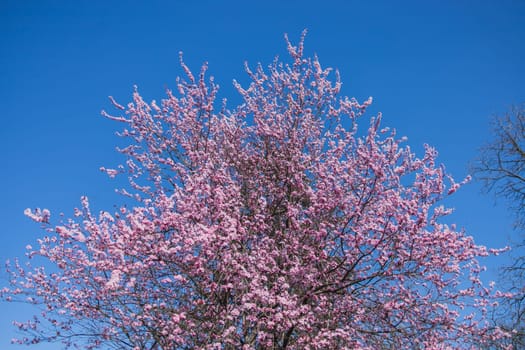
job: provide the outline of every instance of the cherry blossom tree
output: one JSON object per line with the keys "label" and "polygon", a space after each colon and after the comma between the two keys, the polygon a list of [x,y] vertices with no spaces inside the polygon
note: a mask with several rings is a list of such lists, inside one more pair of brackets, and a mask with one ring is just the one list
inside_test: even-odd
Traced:
{"label": "cherry blossom tree", "polygon": [[15,262],[7,267],[12,275],[11,287],[2,289],[2,299],[39,304],[43,311],[33,320],[16,324],[28,335],[18,342],[62,341],[65,345],[85,348],[148,349],[435,349],[470,348],[508,335],[502,330],[491,328],[485,313],[503,294],[482,285],[477,259],[498,252],[475,244],[471,237],[442,221],[451,212],[439,202],[460,187],[436,161],[437,152],[428,145],[418,158],[391,129],[381,127],[381,115],[371,118],[366,130],[357,127],[371,99],[360,104],[356,99],[339,96],[341,85],[338,74],[322,67],[317,58],[303,56],[303,37],[296,47],[287,40],[290,63],[275,61],[266,69],[245,67],[252,83],[245,87],[233,82],[244,102],[231,111],[216,101],[219,86],[205,76],[206,64],[196,77],[180,59],[186,77],[160,102],[146,103],[136,90],[127,108],[111,100],[121,115],[103,113],[124,125],[121,135],[130,145],[118,150],[128,158],[124,166],[104,170],[111,176],[129,176],[130,186],[121,193],[132,197],[137,205],[114,212],[92,213],[86,197],[72,219],[53,224],[48,210],[28,210],[26,214],[44,226],[47,232],[36,248],[28,247],[33,267]]}

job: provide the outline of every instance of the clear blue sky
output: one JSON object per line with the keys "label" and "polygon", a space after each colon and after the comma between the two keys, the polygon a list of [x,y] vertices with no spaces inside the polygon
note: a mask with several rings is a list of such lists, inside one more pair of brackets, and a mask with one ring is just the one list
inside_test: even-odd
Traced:
{"label": "clear blue sky", "polygon": [[[176,76],[182,74],[178,64],[178,51],[184,51],[187,64],[196,71],[205,60],[222,88],[222,96],[238,102],[231,84],[233,77],[244,82],[243,62],[269,64],[276,54],[285,54],[284,32],[296,41],[304,27],[310,30],[305,43],[307,54],[317,53],[323,65],[338,68],[342,76],[344,94],[358,98],[375,97],[372,112],[383,111],[385,123],[407,137],[412,148],[421,154],[423,142],[438,148],[441,161],[457,179],[463,178],[479,147],[491,138],[489,119],[492,114],[505,111],[510,105],[525,101],[525,1],[513,1],[322,1],[18,1],[2,0],[0,4],[0,104],[2,125],[0,129],[0,214],[1,230],[0,261],[24,255],[26,244],[35,242],[42,232],[22,214],[26,207],[47,207],[54,213],[71,214],[81,195],[88,195],[95,208],[110,210],[122,200],[112,192],[116,184],[98,170],[100,166],[114,167],[121,159],[113,150],[118,141],[114,133],[120,126],[101,117],[100,110],[112,108],[106,97],[113,94],[120,103],[128,103],[135,83],[147,100],[163,98],[165,87],[174,87]],[[456,208],[453,219],[480,243],[495,247],[505,246],[511,233],[511,218],[502,201],[495,202],[493,196],[480,194],[480,185],[473,183],[451,197],[448,204]],[[14,334],[10,319],[28,317],[28,307],[0,303],[0,349],[15,349],[8,343]],[[504,258],[488,261],[490,271],[505,262]],[[37,349],[55,349],[59,347],[46,345]]]}

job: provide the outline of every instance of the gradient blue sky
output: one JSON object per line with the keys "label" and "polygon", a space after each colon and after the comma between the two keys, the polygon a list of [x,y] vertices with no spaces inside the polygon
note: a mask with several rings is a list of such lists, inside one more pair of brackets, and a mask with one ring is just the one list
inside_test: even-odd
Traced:
{"label": "gradient blue sky", "polygon": [[[510,105],[525,102],[525,1],[361,1],[44,1],[1,1],[0,5],[0,100],[2,125],[0,129],[0,183],[1,261],[24,255],[26,243],[34,244],[42,232],[22,214],[26,207],[47,207],[54,213],[71,214],[81,195],[89,196],[94,208],[110,210],[122,200],[112,190],[117,184],[98,171],[100,166],[113,167],[122,160],[113,150],[118,141],[114,133],[120,125],[100,117],[100,109],[112,109],[106,96],[113,95],[121,103],[128,103],[135,83],[147,100],[163,98],[165,87],[175,87],[175,77],[182,73],[178,65],[178,51],[184,51],[186,63],[196,72],[203,61],[208,61],[211,73],[222,87],[221,96],[238,101],[231,84],[233,77],[244,82],[243,62],[270,64],[275,55],[285,55],[284,32],[296,42],[303,28],[307,28],[306,53],[318,54],[323,65],[339,68],[343,82],[343,93],[361,100],[373,95],[374,103],[367,117],[378,111],[384,112],[384,125],[395,127],[400,135],[406,135],[412,148],[420,154],[425,142],[438,148],[441,161],[458,180],[464,177],[480,146],[491,138],[489,122],[491,114],[504,112]],[[494,247],[506,246],[511,233],[512,216],[505,209],[504,202],[480,193],[480,184],[472,183],[446,201],[457,209],[452,218],[480,243]],[[9,322],[14,318],[26,318],[31,310],[25,306],[0,303],[0,349],[16,349],[8,343],[15,333]],[[505,257],[487,261],[490,279],[497,267],[509,260]],[[39,345],[36,349],[58,349],[56,345]]]}

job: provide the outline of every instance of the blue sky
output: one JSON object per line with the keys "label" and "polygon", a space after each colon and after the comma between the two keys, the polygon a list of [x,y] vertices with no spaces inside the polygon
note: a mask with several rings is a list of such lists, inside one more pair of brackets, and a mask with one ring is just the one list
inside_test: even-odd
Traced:
{"label": "blue sky", "polygon": [[[318,53],[322,65],[339,69],[343,83],[343,94],[363,99],[374,96],[374,104],[367,116],[382,111],[384,125],[396,128],[399,135],[406,135],[413,150],[421,154],[424,142],[435,146],[448,171],[458,179],[464,178],[480,146],[491,138],[489,122],[491,114],[504,112],[510,105],[525,102],[525,3],[521,1],[372,1],[176,1],[2,1],[0,6],[0,94],[2,126],[0,130],[0,185],[0,220],[2,227],[1,261],[24,255],[26,243],[34,244],[42,232],[22,214],[26,207],[47,207],[55,214],[62,212],[70,216],[81,195],[87,195],[95,208],[109,210],[122,201],[113,191],[117,184],[99,171],[100,166],[113,167],[122,160],[113,149],[119,141],[114,133],[120,125],[100,117],[100,109],[112,109],[106,96],[112,95],[121,103],[128,103],[135,83],[147,100],[163,98],[165,87],[175,87],[175,77],[182,73],[178,65],[178,52],[183,50],[186,63],[196,72],[205,60],[221,88],[221,97],[227,97],[233,105],[238,100],[231,83],[233,78],[244,81],[243,62],[270,64],[275,55],[285,55],[284,32],[295,42],[307,27],[306,54]],[[505,210],[504,202],[480,193],[480,185],[474,182],[457,193],[446,202],[457,209],[451,219],[476,238],[476,242],[494,247],[506,246],[511,233],[512,215]],[[14,318],[24,319],[30,310],[25,306],[0,303],[0,349],[16,349],[8,343],[15,333],[9,322]],[[487,260],[490,276],[507,258]],[[56,345],[41,345],[37,349],[57,349]]]}

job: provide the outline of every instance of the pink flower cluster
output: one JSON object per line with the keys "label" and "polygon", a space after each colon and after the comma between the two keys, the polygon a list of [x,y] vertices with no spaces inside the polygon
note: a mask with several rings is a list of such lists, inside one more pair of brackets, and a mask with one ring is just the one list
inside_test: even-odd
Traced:
{"label": "pink flower cluster", "polygon": [[[235,83],[244,102],[233,110],[216,107],[217,85],[205,79],[206,65],[196,78],[180,60],[188,79],[178,81],[178,94],[170,91],[161,103],[146,103],[136,90],[127,108],[114,103],[124,116],[105,115],[124,124],[121,135],[131,143],[120,151],[129,159],[121,170],[104,169],[110,176],[129,175],[133,197],[138,200],[136,207],[113,213],[92,214],[85,198],[76,218],[58,226],[29,255],[46,259],[53,267],[48,271],[41,267],[11,266],[12,287],[1,291],[2,298],[20,299],[31,295],[30,301],[44,306],[37,320],[17,324],[30,335],[22,343],[57,340],[90,348],[169,349],[439,349],[474,348],[507,336],[503,331],[490,328],[485,316],[497,293],[481,285],[476,258],[490,254],[462,232],[440,222],[450,211],[439,204],[441,199],[459,188],[436,162],[437,151],[428,146],[420,159],[393,132],[380,127],[381,115],[371,119],[367,132],[358,131],[358,120],[372,100],[361,104],[353,98],[339,97],[341,83],[314,58],[303,57],[303,39],[297,47],[288,42],[291,63],[275,62],[267,68],[246,69],[252,81],[246,89]],[[48,211],[26,212],[38,222],[48,223]]]}

